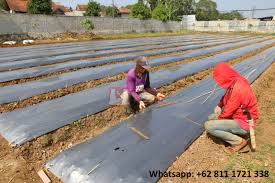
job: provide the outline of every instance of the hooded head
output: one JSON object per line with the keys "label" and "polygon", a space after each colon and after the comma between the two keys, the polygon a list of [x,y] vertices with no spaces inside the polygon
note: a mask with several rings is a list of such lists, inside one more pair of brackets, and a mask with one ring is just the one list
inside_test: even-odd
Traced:
{"label": "hooded head", "polygon": [[144,74],[144,73],[148,72],[148,71],[150,68],[148,61],[146,57],[138,57],[136,60],[136,62],[135,73],[137,77],[142,78],[142,77]]}
{"label": "hooded head", "polygon": [[214,70],[213,77],[214,81],[221,87],[225,89],[227,89],[235,82],[237,78],[241,78],[245,79],[243,77],[231,68],[231,67],[224,63],[221,63],[217,64]]}

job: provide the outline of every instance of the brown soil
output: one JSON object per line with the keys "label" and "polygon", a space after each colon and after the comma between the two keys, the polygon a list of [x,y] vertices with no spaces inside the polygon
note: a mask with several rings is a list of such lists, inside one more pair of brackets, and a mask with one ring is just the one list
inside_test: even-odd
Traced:
{"label": "brown soil", "polygon": [[205,133],[196,140],[173,164],[167,171],[177,172],[178,171],[185,171],[197,173],[203,171],[213,171],[218,170],[222,171],[226,170],[231,171],[243,170],[247,171],[249,170],[253,171],[258,170],[269,170],[270,178],[253,178],[255,177],[247,178],[229,179],[221,178],[204,178],[195,176],[194,178],[180,180],[180,178],[163,178],[158,181],[162,183],[170,181],[174,183],[179,182],[195,182],[202,183],[207,182],[211,183],[224,182],[275,182],[275,138],[274,140],[275,132],[275,95],[274,97],[275,89],[275,62],[260,78],[253,83],[252,87],[258,100],[258,106],[260,114],[260,118],[258,121],[258,126],[256,132],[256,138],[258,147],[256,152],[250,152],[246,154],[227,155],[222,149],[223,144],[217,144],[211,139],[207,137]]}
{"label": "brown soil", "polygon": [[0,183],[13,183],[15,182],[19,183],[24,182],[32,183],[30,182],[37,183],[42,182],[38,176],[37,177],[36,171],[32,165],[23,159],[21,155],[13,150],[5,140],[1,136],[0,139],[0,172],[1,174]]}
{"label": "brown soil", "polygon": [[[92,88],[102,84],[111,82],[119,80],[125,79],[126,76],[124,72],[120,74],[112,77],[100,79],[99,80],[87,81],[87,82],[75,85],[65,88],[59,89],[55,91],[35,96],[18,102],[14,102],[6,104],[1,104],[0,107],[0,111],[1,113],[5,112],[9,112],[13,110],[33,105],[46,101],[61,97],[70,94],[82,91],[86,89]],[[225,50],[223,51],[222,51],[206,55],[192,58],[168,64],[162,65],[152,68],[152,71],[156,71],[161,69],[166,68],[172,67],[180,64],[194,61],[198,59],[206,58],[215,54],[217,54],[227,51]],[[241,57],[235,60],[242,60],[248,57],[250,57],[274,45],[269,45],[263,48],[262,48]]]}

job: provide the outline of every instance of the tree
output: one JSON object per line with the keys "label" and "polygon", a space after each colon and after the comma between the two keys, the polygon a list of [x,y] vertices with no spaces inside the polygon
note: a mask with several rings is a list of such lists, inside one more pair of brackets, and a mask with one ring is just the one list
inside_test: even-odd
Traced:
{"label": "tree", "polygon": [[51,14],[52,10],[52,6],[51,8],[52,3],[51,0],[30,0],[28,3],[27,12],[31,14]]}
{"label": "tree", "polygon": [[226,13],[222,13],[219,15],[219,19],[224,20],[231,20],[238,19],[239,20],[243,18],[243,16],[237,11],[231,11],[233,12]]}
{"label": "tree", "polygon": [[158,3],[157,7],[153,10],[152,14],[152,18],[165,22],[169,20],[170,17],[165,5],[161,3]]}
{"label": "tree", "polygon": [[[165,8],[166,13],[165,14],[168,16],[168,20],[181,21],[183,15],[195,14],[194,6],[195,8],[195,0],[158,0],[157,2],[158,6],[160,5],[158,4],[162,4],[161,6]],[[152,3],[152,2],[148,0],[149,4]],[[161,12],[158,8],[157,12]],[[155,14],[156,16],[156,11]],[[155,15],[154,17],[156,17]],[[162,12],[164,13],[163,11]],[[153,15],[153,12],[152,13]]]}
{"label": "tree", "polygon": [[94,1],[90,1],[87,6],[87,9],[85,13],[84,12],[84,16],[99,16],[100,14],[101,9],[100,8],[100,4]]}
{"label": "tree", "polygon": [[114,17],[118,17],[119,15],[119,11],[117,7],[108,6],[105,10],[107,16],[111,16],[112,18],[113,14],[114,12]]}
{"label": "tree", "polygon": [[158,3],[158,0],[147,0],[148,4],[149,3],[151,11],[153,12],[153,10],[157,7]]}
{"label": "tree", "polygon": [[217,20],[219,17],[219,13],[217,9],[217,4],[211,0],[201,0],[197,3],[196,4],[196,19],[199,20],[204,21]]}
{"label": "tree", "polygon": [[175,14],[178,16],[186,15],[195,14],[195,0],[176,0],[175,4],[175,8],[176,8]]}
{"label": "tree", "polygon": [[149,7],[148,7],[144,4],[143,0],[139,0],[138,3],[134,4],[131,10],[131,15],[133,18],[146,19],[150,18],[151,16],[150,10]]}

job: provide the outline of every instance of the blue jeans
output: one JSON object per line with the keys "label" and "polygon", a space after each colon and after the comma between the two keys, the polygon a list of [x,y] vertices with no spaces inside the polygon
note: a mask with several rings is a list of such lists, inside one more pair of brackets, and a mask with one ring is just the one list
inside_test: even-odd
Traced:
{"label": "blue jeans", "polygon": [[205,128],[208,133],[223,140],[232,145],[238,145],[242,143],[242,138],[237,135],[244,135],[248,134],[248,132],[240,127],[240,126],[236,121],[232,120],[210,120],[205,123]]}

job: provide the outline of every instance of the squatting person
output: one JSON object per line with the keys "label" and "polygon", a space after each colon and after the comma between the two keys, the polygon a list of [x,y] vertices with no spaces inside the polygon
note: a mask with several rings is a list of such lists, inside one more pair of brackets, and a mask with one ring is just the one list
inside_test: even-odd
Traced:
{"label": "squatting person", "polygon": [[146,57],[140,57],[136,59],[136,66],[130,70],[129,71],[127,75],[127,87],[125,91],[123,92],[121,96],[122,100],[122,104],[125,108],[127,113],[129,113],[134,110],[134,105],[138,106],[139,110],[142,110],[146,108],[146,105],[152,104],[154,101],[159,100],[163,100],[166,96],[160,93],[155,89],[150,86],[149,68],[150,68],[148,61]]}
{"label": "squatting person", "polygon": [[215,120],[210,120],[205,123],[205,128],[208,133],[223,140],[231,145],[227,148],[225,148],[226,152],[232,153],[236,152],[240,150],[247,145],[247,141],[244,137],[249,133],[249,124],[247,121],[247,116],[242,110],[246,109],[250,112],[252,117],[254,120],[254,129],[256,126],[256,120],[258,119],[257,104],[256,98],[252,90],[248,81],[243,77],[224,63],[219,63],[221,64],[217,64],[214,70],[213,77],[214,81],[221,87],[226,90],[225,95],[221,99],[218,105],[213,112],[219,117]]}

